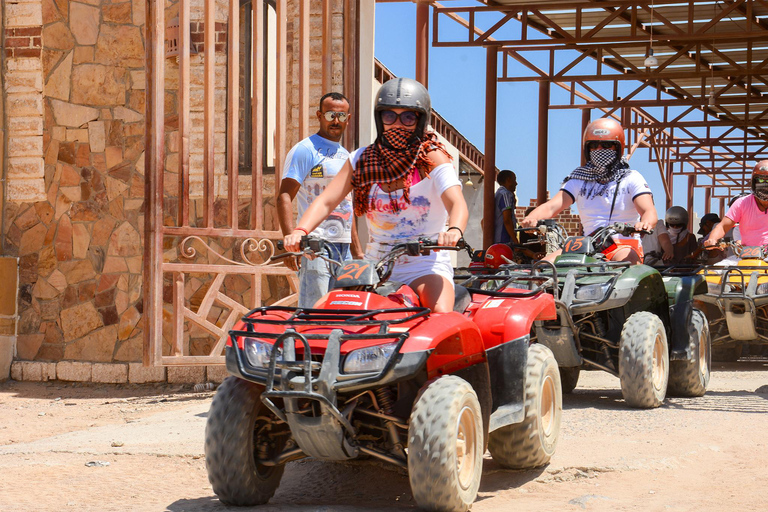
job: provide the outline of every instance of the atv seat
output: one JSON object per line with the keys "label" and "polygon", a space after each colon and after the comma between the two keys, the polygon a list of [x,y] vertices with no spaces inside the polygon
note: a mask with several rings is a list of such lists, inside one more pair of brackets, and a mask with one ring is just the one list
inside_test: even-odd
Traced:
{"label": "atv seat", "polygon": [[460,313],[464,312],[471,302],[471,295],[467,289],[463,286],[457,284],[454,286],[455,294],[455,302],[453,310]]}

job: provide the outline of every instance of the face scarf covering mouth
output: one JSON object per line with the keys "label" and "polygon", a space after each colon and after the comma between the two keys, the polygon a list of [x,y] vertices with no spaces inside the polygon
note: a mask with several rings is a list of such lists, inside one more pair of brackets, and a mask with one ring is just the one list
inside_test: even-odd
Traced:
{"label": "face scarf covering mouth", "polygon": [[768,200],[768,183],[755,183],[753,186],[753,192],[756,198],[762,201]]}
{"label": "face scarf covering mouth", "polygon": [[617,158],[617,150],[605,148],[590,151],[590,161],[574,170],[569,176],[564,179],[563,183],[573,179],[584,180],[580,193],[588,199],[605,195],[611,184],[620,182],[630,171],[629,165],[625,157]]}
{"label": "face scarf covering mouth", "polygon": [[[352,183],[354,190],[354,211],[356,216],[363,216],[374,207],[370,192],[372,185],[378,183],[389,183],[403,179],[403,200],[410,205],[410,188],[413,174],[411,170],[415,168],[416,172],[422,171],[426,176],[430,173],[434,163],[427,155],[433,151],[440,151],[450,159],[452,158],[433,132],[426,133],[419,139],[414,139],[412,131],[399,128],[384,131],[374,143],[367,147],[361,155],[352,178]],[[401,211],[394,195],[390,191],[390,205],[395,213]]]}
{"label": "face scarf covering mouth", "polygon": [[670,240],[673,245],[686,238],[688,234],[688,230],[685,228],[679,228],[667,227],[668,235],[669,233]]}

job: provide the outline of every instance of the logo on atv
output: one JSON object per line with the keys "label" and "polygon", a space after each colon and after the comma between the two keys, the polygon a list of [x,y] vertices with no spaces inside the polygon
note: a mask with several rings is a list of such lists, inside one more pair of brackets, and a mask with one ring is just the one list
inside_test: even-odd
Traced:
{"label": "logo on atv", "polygon": [[600,136],[609,135],[610,133],[610,131],[608,129],[601,128],[593,130],[593,135]]}

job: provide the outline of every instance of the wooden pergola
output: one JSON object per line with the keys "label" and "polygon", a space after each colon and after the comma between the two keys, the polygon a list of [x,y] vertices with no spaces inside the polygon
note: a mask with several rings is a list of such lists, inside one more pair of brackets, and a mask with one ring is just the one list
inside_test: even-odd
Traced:
{"label": "wooden pergola", "polygon": [[[744,188],[754,162],[768,156],[768,2],[761,0],[710,1],[674,0],[656,3],[639,0],[563,1],[555,0],[502,0],[482,2],[475,6],[450,6],[450,2],[420,1],[417,8],[416,76],[426,80],[428,57],[421,54],[429,47],[482,47],[486,49],[485,167],[495,168],[497,82],[538,82],[538,167],[537,198],[540,203],[547,197],[547,134],[550,109],[581,109],[583,128],[592,117],[612,116],[624,124],[630,153],[641,147],[650,149],[651,161],[657,164],[669,206],[672,200],[674,175],[688,178],[688,210],[693,210],[693,189],[704,188],[707,210],[717,198],[722,216],[727,199]],[[550,103],[552,85],[567,91],[568,102],[557,104]],[[493,225],[485,222],[484,239],[486,246],[492,239]],[[514,75],[512,61],[521,64],[527,73]],[[485,202],[485,219],[492,218],[493,203]],[[493,197],[493,182],[486,179],[486,197]],[[463,37],[443,35],[456,33],[456,26],[463,27]],[[430,7],[432,28],[428,29]],[[449,23],[454,30],[442,30]]]}

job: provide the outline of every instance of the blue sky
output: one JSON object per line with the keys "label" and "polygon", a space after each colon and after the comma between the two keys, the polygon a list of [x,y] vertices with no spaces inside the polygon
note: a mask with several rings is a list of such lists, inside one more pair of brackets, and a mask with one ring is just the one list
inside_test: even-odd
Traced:
{"label": "blue sky", "polygon": [[[429,47],[429,88],[433,106],[447,120],[482,151],[484,147],[485,74],[486,51],[482,48],[441,48]],[[538,84],[534,82],[498,84],[497,117],[497,167],[511,169],[517,173],[519,183],[517,193],[520,204],[528,204],[529,199],[536,196],[538,93]],[[415,60],[414,56],[416,7],[414,3],[376,3],[375,56],[396,75],[413,77],[415,73]],[[548,188],[552,193],[557,190],[562,179],[580,163],[581,111],[576,109],[549,111]],[[632,167],[642,172],[654,193],[660,217],[665,213],[664,193],[657,164],[648,162],[648,150],[638,149],[631,159]],[[674,203],[686,207],[688,194],[686,178],[678,177],[674,184]],[[553,84],[550,94],[550,103],[557,104],[567,103],[567,93]],[[694,209],[701,217],[705,212],[703,189],[697,189],[694,198]],[[452,28],[441,20],[440,28],[443,34],[452,34]],[[518,29],[519,24],[510,21],[506,28],[509,34]],[[631,91],[640,84],[626,81],[622,86]],[[595,65],[591,62],[585,62],[582,71],[588,73]],[[517,63],[511,74],[525,73],[522,66]],[[457,37],[466,37],[466,29],[456,29]],[[456,2],[451,5],[477,5],[473,2]],[[717,212],[719,206],[714,200],[711,207]],[[494,20],[489,16],[485,22],[490,26]],[[478,15],[478,24],[484,23]],[[593,120],[599,115],[593,111]],[[637,98],[650,97],[642,94]]]}

